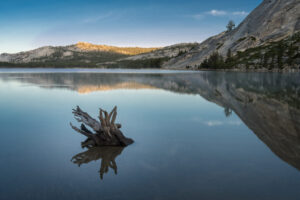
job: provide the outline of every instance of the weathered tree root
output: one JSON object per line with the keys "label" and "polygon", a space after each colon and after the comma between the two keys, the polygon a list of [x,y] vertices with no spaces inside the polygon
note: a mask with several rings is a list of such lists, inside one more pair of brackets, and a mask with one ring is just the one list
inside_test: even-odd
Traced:
{"label": "weathered tree root", "polygon": [[[95,146],[128,146],[134,142],[131,138],[126,138],[123,134],[119,129],[121,128],[121,124],[115,124],[117,113],[117,106],[108,114],[105,110],[100,109],[99,118],[100,122],[91,117],[89,114],[81,110],[78,105],[77,108],[73,109],[73,113],[77,121],[82,123],[80,129],[74,126],[70,122],[71,127],[76,131],[88,137],[85,141],[81,143],[82,147],[86,147],[89,148]],[[88,129],[85,125],[86,125],[93,129],[94,133]]]}

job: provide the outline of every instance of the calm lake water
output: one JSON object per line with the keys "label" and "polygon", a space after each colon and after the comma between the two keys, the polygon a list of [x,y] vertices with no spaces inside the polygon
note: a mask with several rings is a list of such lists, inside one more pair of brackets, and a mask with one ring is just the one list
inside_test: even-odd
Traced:
{"label": "calm lake water", "polygon": [[[20,199],[24,200],[109,199],[128,199],[132,200],[155,199],[222,200],[299,199],[300,191],[300,73],[243,73],[225,72],[169,73],[169,71],[92,71],[53,70],[39,71],[31,70],[15,71],[3,70],[0,74],[0,130],[1,134],[0,147],[0,199],[9,200]],[[135,140],[134,144],[124,148],[104,148],[82,149],[80,144],[85,138],[71,129],[69,123],[80,125],[73,119],[72,110],[77,105],[97,118],[99,107],[109,110],[118,105],[118,122],[122,124],[122,130],[125,135]]]}

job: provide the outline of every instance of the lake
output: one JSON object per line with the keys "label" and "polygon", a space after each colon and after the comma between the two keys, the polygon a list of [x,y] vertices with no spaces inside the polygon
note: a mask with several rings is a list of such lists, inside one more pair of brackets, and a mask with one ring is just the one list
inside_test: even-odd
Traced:
{"label": "lake", "polygon": [[[300,199],[300,73],[187,72],[136,70],[91,70],[14,70],[2,69],[0,73],[0,123],[1,127],[0,154],[0,199],[44,200],[119,199],[141,200],[146,199],[232,200]],[[134,139],[135,143],[125,148],[113,147],[82,149],[81,144],[86,138],[73,130],[70,126],[70,122],[79,126],[71,112],[77,105],[94,117],[98,117],[99,107],[110,111],[116,104],[118,108],[117,122],[123,124],[121,129],[126,136]]]}

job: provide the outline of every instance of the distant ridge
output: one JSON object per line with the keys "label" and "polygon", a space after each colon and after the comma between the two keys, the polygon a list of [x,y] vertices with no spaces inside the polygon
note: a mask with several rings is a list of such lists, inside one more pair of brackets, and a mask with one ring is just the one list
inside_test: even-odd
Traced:
{"label": "distant ridge", "polygon": [[141,54],[150,53],[156,50],[159,50],[160,48],[123,47],[103,45],[97,45],[85,42],[78,42],[77,44],[66,46],[44,46],[34,50],[11,54],[4,53],[0,55],[0,66],[9,67],[97,67],[102,66],[102,63],[108,63],[112,62],[132,56],[135,56]]}
{"label": "distant ridge", "polygon": [[122,47],[103,45],[97,45],[85,42],[78,42],[76,45],[76,47],[82,50],[89,51],[108,51],[112,52],[117,53],[128,55],[136,55],[140,54],[147,53],[160,49],[161,48],[150,48],[132,47]]}

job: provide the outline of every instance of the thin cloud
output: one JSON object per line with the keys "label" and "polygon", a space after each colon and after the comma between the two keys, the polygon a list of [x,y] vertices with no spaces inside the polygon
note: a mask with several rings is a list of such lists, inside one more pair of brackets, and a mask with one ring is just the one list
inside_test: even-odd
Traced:
{"label": "thin cloud", "polygon": [[204,18],[206,16],[202,14],[195,14],[197,15],[193,15],[192,17],[197,20],[200,20]]}
{"label": "thin cloud", "polygon": [[242,122],[240,121],[229,121],[228,124],[231,125],[236,125],[237,126],[242,125]]}
{"label": "thin cloud", "polygon": [[204,124],[208,126],[219,126],[224,125],[224,122],[220,121],[205,121]]}
{"label": "thin cloud", "polygon": [[201,20],[205,18],[206,16],[221,17],[244,17],[248,15],[249,13],[245,11],[237,11],[231,12],[223,10],[212,9],[211,11],[210,9],[210,11],[198,14],[192,15],[192,19],[193,18],[197,20]]}
{"label": "thin cloud", "polygon": [[95,23],[102,20],[109,18],[114,15],[112,14],[114,13],[109,12],[111,13],[108,13],[101,15],[96,16],[84,19],[82,22],[83,23]]}
{"label": "thin cloud", "polygon": [[232,15],[239,16],[246,16],[250,13],[243,11],[235,11],[237,12],[232,12]]}
{"label": "thin cloud", "polygon": [[194,121],[210,127],[221,126],[227,125],[234,126],[238,126],[242,125],[242,121],[238,120],[228,120],[230,121],[226,120],[207,120],[200,118],[196,117],[192,119]]}
{"label": "thin cloud", "polygon": [[242,122],[237,120],[238,121],[226,121],[212,120],[208,120],[210,121],[205,121],[202,123],[210,127],[218,126],[229,125],[234,126],[238,126],[242,125]]}
{"label": "thin cloud", "polygon": [[81,23],[86,24],[90,24],[99,22],[103,21],[112,20],[117,20],[124,16],[125,12],[123,11],[122,11],[115,10],[111,11],[104,13],[92,16],[87,17],[82,20]]}
{"label": "thin cloud", "polygon": [[225,11],[219,10],[212,9],[214,10],[212,10],[206,13],[213,16],[223,16],[229,14]]}

